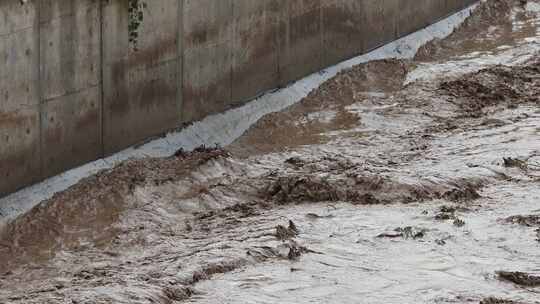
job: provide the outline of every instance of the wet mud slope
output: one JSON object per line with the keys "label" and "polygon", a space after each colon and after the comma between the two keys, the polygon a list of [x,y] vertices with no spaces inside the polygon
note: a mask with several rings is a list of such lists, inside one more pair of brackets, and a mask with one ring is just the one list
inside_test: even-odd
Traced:
{"label": "wet mud slope", "polygon": [[380,60],[359,65],[337,75],[309,94],[305,99],[282,112],[267,115],[230,146],[222,148],[200,148],[193,152],[179,151],[170,158],[133,160],[84,180],[0,228],[0,303],[369,303],[540,303],[540,32],[540,1],[493,0],[481,3],[471,17],[448,38],[424,45],[413,60]]}

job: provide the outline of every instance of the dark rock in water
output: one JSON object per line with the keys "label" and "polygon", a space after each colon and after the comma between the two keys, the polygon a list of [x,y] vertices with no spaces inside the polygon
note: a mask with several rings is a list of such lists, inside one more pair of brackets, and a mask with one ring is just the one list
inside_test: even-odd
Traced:
{"label": "dark rock in water", "polygon": [[435,242],[437,244],[441,246],[442,246],[446,245],[446,241],[443,239],[436,239]]}
{"label": "dark rock in water", "polygon": [[382,233],[377,236],[379,238],[398,238],[403,236],[404,235],[400,232],[394,231],[390,232],[388,232]]}
{"label": "dark rock in water", "polygon": [[335,216],[331,215],[319,215],[315,213],[308,213],[307,215],[306,213],[306,218],[313,220],[321,219],[326,218],[332,218]]}
{"label": "dark rock in water", "polygon": [[309,253],[322,254],[319,252],[317,252],[310,249],[304,246],[302,246],[297,243],[293,240],[291,240],[287,246],[289,249],[287,256],[287,259],[292,260],[296,260],[300,258],[303,254]]}
{"label": "dark rock in water", "polygon": [[291,220],[289,220],[289,225],[288,230],[294,232],[297,236],[299,233],[299,231],[297,227],[293,221]]}
{"label": "dark rock in water", "polygon": [[417,228],[409,226],[410,227],[405,227],[403,228],[399,227],[394,230],[394,231],[382,233],[377,236],[379,238],[401,238],[399,237],[406,239],[415,239],[423,238],[425,235],[426,229]]}
{"label": "dark rock in water", "polygon": [[522,304],[521,302],[517,302],[515,301],[502,299],[491,297],[487,298],[486,298],[481,301],[480,300],[480,304]]}
{"label": "dark rock in water", "polygon": [[285,161],[285,163],[293,166],[297,168],[303,167],[305,165],[305,161],[298,157],[291,157]]}
{"label": "dark rock in water", "polygon": [[166,299],[172,301],[176,302],[179,301],[184,301],[188,299],[193,295],[195,294],[195,292],[192,288],[188,287],[168,287],[163,290],[163,293]]}
{"label": "dark rock in water", "polygon": [[532,227],[540,227],[540,215],[525,215],[527,216],[522,215],[518,215],[516,216],[512,216],[505,219],[505,222],[514,224],[518,224],[523,226]]}
{"label": "dark rock in water", "polygon": [[501,271],[497,272],[499,279],[507,281],[514,283],[518,285],[530,287],[536,287],[540,286],[540,276],[532,275],[527,273],[521,272],[514,272]]}
{"label": "dark rock in water", "polygon": [[443,198],[454,202],[471,201],[481,198],[481,196],[474,187],[470,186],[465,186],[467,187],[453,189],[443,194]]}
{"label": "dark rock in water", "polygon": [[527,169],[527,162],[516,158],[508,157],[510,158],[503,158],[503,161],[504,167],[510,168],[514,168]]}
{"label": "dark rock in water", "polygon": [[455,212],[458,210],[454,207],[448,206],[445,205],[440,208],[440,211],[435,217],[436,220],[442,220],[440,221],[456,219]]}
{"label": "dark rock in water", "polygon": [[280,225],[276,226],[276,234],[275,232],[276,237],[280,240],[286,240],[291,239],[295,237],[299,234],[299,231],[297,227],[294,223],[293,221],[289,221],[289,226],[287,227]]}
{"label": "dark rock in water", "polygon": [[406,227],[404,228],[398,228],[397,232],[398,231],[400,231],[403,235],[405,239],[409,239],[410,238],[414,239],[423,238],[425,235],[426,229],[422,229],[411,227]]}
{"label": "dark rock in water", "polygon": [[289,250],[288,257],[289,260],[294,260],[298,259],[301,255],[302,253],[301,248],[300,248],[296,246],[291,246]]}

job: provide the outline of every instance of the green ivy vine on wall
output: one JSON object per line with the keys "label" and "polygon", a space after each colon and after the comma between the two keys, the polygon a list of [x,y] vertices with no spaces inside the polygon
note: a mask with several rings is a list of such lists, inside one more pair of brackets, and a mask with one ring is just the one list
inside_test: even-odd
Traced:
{"label": "green ivy vine on wall", "polygon": [[129,20],[128,29],[129,41],[133,47],[136,52],[137,48],[139,35],[139,30],[142,23],[144,19],[144,11],[147,7],[146,1],[141,0],[129,0],[128,5]]}
{"label": "green ivy vine on wall", "polygon": [[[135,51],[137,50],[140,26],[141,26],[144,19],[144,11],[147,7],[147,3],[143,0],[128,0],[128,16],[129,20],[128,27],[128,31],[129,41]],[[19,0],[22,5],[26,4],[29,0]]]}

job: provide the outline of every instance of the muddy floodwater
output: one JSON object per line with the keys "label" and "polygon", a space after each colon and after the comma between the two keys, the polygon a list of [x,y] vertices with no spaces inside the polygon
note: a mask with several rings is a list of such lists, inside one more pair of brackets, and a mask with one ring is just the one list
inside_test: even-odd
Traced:
{"label": "muddy floodwater", "polygon": [[448,37],[422,46],[413,60],[391,59],[367,62],[337,74],[298,103],[281,112],[266,115],[232,144],[223,148],[200,148],[192,152],[178,151],[173,157],[132,160],[90,177],[47,200],[0,228],[0,303],[370,303],[540,303],[540,1],[491,0],[480,4],[466,21]]}

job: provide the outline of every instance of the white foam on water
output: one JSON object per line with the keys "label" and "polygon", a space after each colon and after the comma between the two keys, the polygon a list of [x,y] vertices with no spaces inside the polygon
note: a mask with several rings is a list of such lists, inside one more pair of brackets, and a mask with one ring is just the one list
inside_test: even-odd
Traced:
{"label": "white foam on water", "polygon": [[409,73],[404,83],[406,85],[416,81],[427,81],[433,79],[439,75],[443,74],[449,77],[456,77],[465,74],[475,72],[488,67],[496,65],[516,66],[524,63],[531,59],[536,53],[540,51],[540,38],[532,37],[524,38],[524,43],[517,47],[506,50],[496,54],[487,54],[479,52],[474,52],[467,55],[470,59],[463,60],[463,57],[441,63],[425,63],[419,64],[417,68]]}
{"label": "white foam on water", "polygon": [[540,4],[535,2],[527,2],[526,7],[525,7],[527,11],[532,12],[539,13],[540,11]]}

